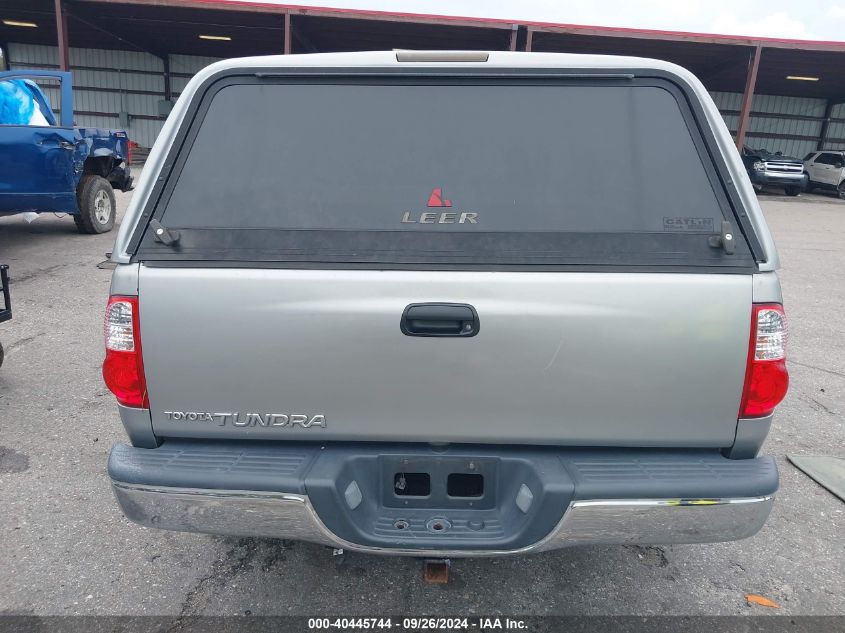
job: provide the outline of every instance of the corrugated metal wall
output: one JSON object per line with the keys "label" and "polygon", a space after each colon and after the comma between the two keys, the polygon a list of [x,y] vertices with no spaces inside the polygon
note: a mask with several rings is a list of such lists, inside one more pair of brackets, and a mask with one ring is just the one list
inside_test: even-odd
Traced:
{"label": "corrugated metal wall", "polygon": [[190,78],[184,75],[193,75],[206,66],[219,60],[219,58],[190,56],[184,55],[169,55],[172,77],[171,83],[173,94],[178,95],[183,91]]}
{"label": "corrugated metal wall", "polygon": [[[79,126],[113,128],[122,127],[118,113],[125,112],[129,114],[128,132],[131,139],[145,147],[151,147],[163,124],[164,118],[159,115],[159,102],[164,99],[163,61],[157,57],[143,52],[70,48],[70,62],[74,78],[74,100],[75,120]],[[11,43],[7,46],[10,69],[58,69],[57,47]],[[183,89],[190,76],[216,59],[172,54],[170,61],[172,78],[170,87],[176,96]],[[46,91],[53,104],[58,104],[58,90],[47,87]]]}
{"label": "corrugated metal wall", "polygon": [[[822,120],[807,120],[792,118],[779,118],[775,115],[784,115],[823,118],[826,105],[825,100],[819,99],[763,95],[755,95],[752,104],[752,113],[746,138],[746,145],[757,148],[765,148],[773,152],[779,151],[786,155],[802,157],[807,153],[816,149],[816,140],[789,138],[793,136],[818,137],[821,131]],[[738,125],[742,99],[742,93],[712,92],[712,96],[731,132],[735,133]],[[832,124],[829,136],[836,137]],[[769,116],[754,116],[754,113],[763,113]],[[770,135],[776,135],[781,138],[774,138]]]}
{"label": "corrugated metal wall", "polygon": [[[829,126],[827,137],[834,138],[845,139],[845,122],[832,122]],[[833,107],[831,111],[831,118],[841,119],[845,119],[845,103],[841,103]],[[827,143],[825,148],[832,149],[840,149],[845,150],[845,142],[841,143]]]}
{"label": "corrugated metal wall", "polygon": [[[70,60],[74,75],[76,120],[80,126],[120,127],[119,112],[129,112],[129,136],[145,148],[152,145],[163,123],[158,102],[164,99],[163,61],[144,52],[116,51],[70,48]],[[817,148],[814,138],[819,136],[825,109],[825,101],[820,99],[756,95],[752,104],[752,113],[746,144],[800,157]],[[9,43],[8,48],[10,68],[57,68],[57,47]],[[175,97],[182,92],[191,76],[218,58],[179,55],[170,55],[171,89]],[[742,98],[740,93],[713,92],[713,97],[731,131],[736,132]],[[845,123],[831,123],[828,133],[829,138],[845,138]],[[833,108],[832,117],[845,119],[845,103]],[[57,90],[48,91],[51,100],[57,103]],[[845,149],[845,144],[830,143],[828,147]]]}

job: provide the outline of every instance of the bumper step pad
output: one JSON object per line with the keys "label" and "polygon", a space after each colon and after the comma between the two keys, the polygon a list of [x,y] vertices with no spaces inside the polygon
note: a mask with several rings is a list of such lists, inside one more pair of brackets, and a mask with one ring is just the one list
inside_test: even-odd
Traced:
{"label": "bumper step pad", "polygon": [[[454,556],[533,551],[583,543],[672,543],[729,540],[752,535],[763,525],[779,482],[773,458],[731,460],[714,451],[462,446],[436,448],[424,445],[341,445],[230,443],[178,440],[150,450],[116,444],[109,459],[109,471],[118,500],[129,518],[144,525],[197,532],[301,539],[344,548],[387,553],[436,553]],[[468,477],[469,487],[453,487],[449,476]]]}

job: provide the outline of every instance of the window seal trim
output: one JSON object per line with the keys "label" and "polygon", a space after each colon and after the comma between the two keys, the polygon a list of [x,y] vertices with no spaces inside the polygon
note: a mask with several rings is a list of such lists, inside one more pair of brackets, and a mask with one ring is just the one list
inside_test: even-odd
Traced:
{"label": "window seal trim", "polygon": [[516,80],[566,80],[575,84],[595,85],[600,82],[652,85],[644,82],[659,82],[662,88],[673,87],[669,91],[675,97],[723,213],[729,212],[749,247],[755,262],[766,262],[763,248],[743,207],[727,166],[722,157],[711,129],[701,124],[706,118],[703,108],[688,86],[671,73],[655,69],[606,69],[584,74],[583,69],[537,68],[531,69],[473,68],[458,72],[436,68],[425,68],[409,71],[403,68],[310,68],[270,69],[257,67],[224,70],[206,79],[196,92],[189,105],[182,124],[161,165],[159,176],[135,226],[127,247],[131,262],[143,261],[139,253],[150,219],[161,220],[164,210],[162,202],[168,199],[177,181],[190,149],[201,127],[202,120],[216,92],[232,84],[264,83],[269,80],[316,80],[321,83],[332,83],[329,79],[359,84],[362,79],[385,78],[410,80],[417,85],[420,79],[428,79],[439,83],[444,80],[465,79],[477,81],[485,78],[496,84],[501,79]]}

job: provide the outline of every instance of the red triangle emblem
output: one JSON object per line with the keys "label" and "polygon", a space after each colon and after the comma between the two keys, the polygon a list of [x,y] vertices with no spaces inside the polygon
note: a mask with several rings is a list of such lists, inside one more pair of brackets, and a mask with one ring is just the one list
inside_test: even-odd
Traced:
{"label": "red triangle emblem", "polygon": [[434,188],[431,193],[427,203],[427,207],[452,207],[452,200],[444,199],[442,193],[442,188]]}

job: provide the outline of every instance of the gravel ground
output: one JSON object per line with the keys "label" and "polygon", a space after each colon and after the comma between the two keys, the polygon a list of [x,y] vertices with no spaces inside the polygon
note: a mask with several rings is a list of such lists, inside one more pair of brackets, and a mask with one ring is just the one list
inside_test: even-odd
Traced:
{"label": "gravel ground", "polygon": [[[741,542],[703,546],[641,547],[581,547],[540,555],[498,559],[453,561],[450,585],[424,586],[419,561],[348,553],[340,558],[320,546],[282,541],[225,538],[147,530],[130,523],[117,510],[108,483],[104,465],[112,443],[125,440],[113,399],[101,382],[102,317],[111,271],[96,268],[110,249],[115,235],[85,236],[77,234],[72,220],[46,215],[29,225],[19,218],[0,219],[0,260],[12,266],[14,319],[0,327],[7,354],[0,381],[0,613],[193,615],[198,614],[496,614],[758,614],[776,611],[746,604],[744,593],[760,594],[780,603],[779,614],[845,614],[845,535],[843,503],[786,462],[785,452],[845,455],[845,339],[842,335],[845,310],[845,204],[827,195],[804,195],[796,200],[764,195],[761,200],[780,249],[785,300],[791,321],[791,392],[780,410],[764,451],[777,456],[783,483],[770,521],[757,536]],[[122,211],[131,195],[117,194]]]}

